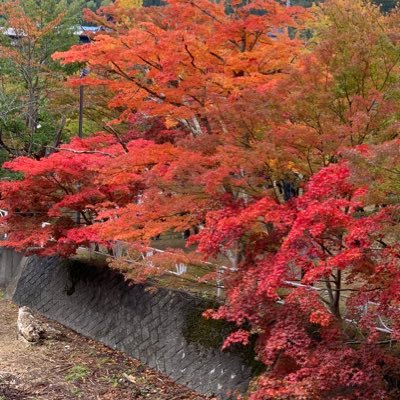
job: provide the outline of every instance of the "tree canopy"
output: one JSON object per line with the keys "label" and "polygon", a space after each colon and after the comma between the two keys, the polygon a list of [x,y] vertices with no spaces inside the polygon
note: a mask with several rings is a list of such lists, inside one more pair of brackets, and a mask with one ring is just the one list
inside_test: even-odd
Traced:
{"label": "tree canopy", "polygon": [[57,50],[66,49],[79,40],[74,34],[74,28],[80,20],[81,5],[79,1],[70,3],[51,0],[44,0],[40,2],[25,0],[21,2],[7,2],[0,5],[0,25],[4,34],[0,40],[0,68],[1,76],[0,99],[1,106],[0,125],[0,147],[12,156],[24,154],[42,156],[46,145],[51,144],[56,146],[60,142],[70,109],[67,104],[72,95],[62,84],[65,77],[75,69],[71,67],[62,67],[51,59],[51,55]]}
{"label": "tree canopy", "polygon": [[[217,310],[208,310],[206,317],[231,321],[237,328],[226,340],[224,347],[254,342],[258,359],[266,366],[250,390],[249,399],[399,399],[399,359],[395,352],[400,332],[399,263],[399,154],[400,70],[399,11],[383,12],[378,5],[361,0],[329,0],[310,9],[269,0],[213,2],[206,0],[166,0],[164,7],[130,7],[120,0],[95,12],[87,10],[84,18],[105,28],[88,43],[52,54],[63,66],[83,64],[91,70],[83,79],[73,74],[68,80],[68,88],[80,86],[103,92],[113,117],[103,123],[103,131],[59,145],[56,152],[44,158],[20,157],[3,165],[20,176],[20,180],[0,182],[0,206],[9,212],[0,222],[7,236],[3,245],[43,255],[73,255],[80,246],[100,245],[111,248],[118,240],[125,243],[128,252],[111,264],[136,281],[167,273],[176,259],[194,263],[197,282],[223,281],[227,301]],[[186,252],[176,249],[141,263],[139,255],[160,236],[190,230],[197,232],[188,239]]]}

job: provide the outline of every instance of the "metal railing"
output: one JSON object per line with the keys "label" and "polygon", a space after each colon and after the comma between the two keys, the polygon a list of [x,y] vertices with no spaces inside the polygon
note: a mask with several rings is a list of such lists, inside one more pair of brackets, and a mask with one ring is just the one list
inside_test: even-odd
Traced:
{"label": "metal railing", "polygon": [[[151,247],[146,247],[145,250],[136,252],[136,256],[134,259],[130,253],[130,246],[128,242],[120,241],[116,241],[112,243],[110,248],[102,247],[94,243],[89,247],[90,252],[116,259],[122,259],[126,262],[132,264],[140,265],[156,269],[157,267],[151,258],[157,254],[164,254],[173,257],[177,256],[175,253]],[[224,293],[224,286],[222,280],[222,276],[228,267],[204,261],[201,264],[209,269],[216,272],[217,276],[215,283],[208,282],[208,286],[212,285],[215,289],[215,296],[218,298],[223,297]],[[183,278],[186,276],[190,275],[190,270],[195,267],[193,264],[182,262],[184,261],[175,261],[173,269],[164,270],[168,274]],[[186,278],[195,283],[195,279]]]}

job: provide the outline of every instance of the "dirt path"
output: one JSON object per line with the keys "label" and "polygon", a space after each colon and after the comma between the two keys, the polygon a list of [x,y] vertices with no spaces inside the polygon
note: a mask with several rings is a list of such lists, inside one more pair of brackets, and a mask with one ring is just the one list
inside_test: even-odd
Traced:
{"label": "dirt path", "polygon": [[207,398],[196,394],[184,387],[173,383],[167,378],[147,368],[138,361],[130,358],[117,351],[113,351],[98,343],[83,337],[55,323],[49,324],[65,334],[65,338],[59,341],[48,341],[41,345],[27,345],[16,338],[16,321],[18,308],[4,299],[0,299],[0,400],[109,400],[149,399],[154,400],[202,400]]}

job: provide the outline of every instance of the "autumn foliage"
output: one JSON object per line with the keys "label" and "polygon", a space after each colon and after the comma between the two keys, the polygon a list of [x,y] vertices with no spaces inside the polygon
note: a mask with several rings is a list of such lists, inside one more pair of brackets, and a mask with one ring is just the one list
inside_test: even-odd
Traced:
{"label": "autumn foliage", "polygon": [[[258,359],[265,365],[265,371],[255,380],[249,399],[394,399],[399,397],[397,343],[400,334],[399,189],[400,142],[398,138],[400,51],[398,29],[400,19],[397,11],[383,15],[375,5],[359,0],[329,0],[319,8],[286,7],[274,0],[215,2],[204,0],[167,0],[165,7],[129,8],[118,2],[86,16],[107,28],[93,37],[92,42],[52,56],[63,63],[83,62],[90,66],[91,74],[83,79],[71,79],[69,84],[103,88],[113,95],[109,105],[120,113],[118,118],[108,122],[107,131],[60,146],[57,152],[40,160],[19,157],[3,166],[23,175],[19,181],[0,182],[0,206],[9,212],[1,221],[7,237],[4,245],[45,255],[56,254],[71,255],[80,247],[96,243],[106,247],[118,240],[143,249],[157,236],[201,226],[201,230],[189,239],[188,246],[205,259],[224,265],[223,279],[226,290],[226,304],[205,316],[230,320],[239,328],[226,339],[225,347],[255,340]],[[142,276],[163,272],[162,268],[146,268]],[[216,270],[202,279],[216,279]]]}

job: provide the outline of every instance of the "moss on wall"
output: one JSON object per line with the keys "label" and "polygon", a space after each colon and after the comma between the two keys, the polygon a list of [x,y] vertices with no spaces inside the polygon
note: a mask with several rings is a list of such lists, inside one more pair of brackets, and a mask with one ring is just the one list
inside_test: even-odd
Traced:
{"label": "moss on wall", "polygon": [[[212,348],[220,350],[226,337],[231,333],[238,329],[236,325],[224,320],[216,320],[204,318],[202,314],[205,310],[218,308],[220,304],[217,301],[207,300],[200,306],[187,314],[185,324],[183,328],[182,333],[187,342],[197,344],[207,348]],[[256,359],[256,355],[254,350],[256,339],[256,334],[250,338],[250,344],[247,346],[236,344],[232,345],[227,351],[242,358],[245,363],[251,367],[254,375],[257,375],[265,370],[265,365]]]}
{"label": "moss on wall", "polygon": [[197,343],[208,348],[220,348],[223,344],[224,338],[235,330],[235,326],[227,321],[221,320],[206,319],[202,315],[206,309],[218,307],[218,304],[210,301],[200,307],[190,312],[186,317],[186,322],[183,331],[183,335],[188,342]]}

